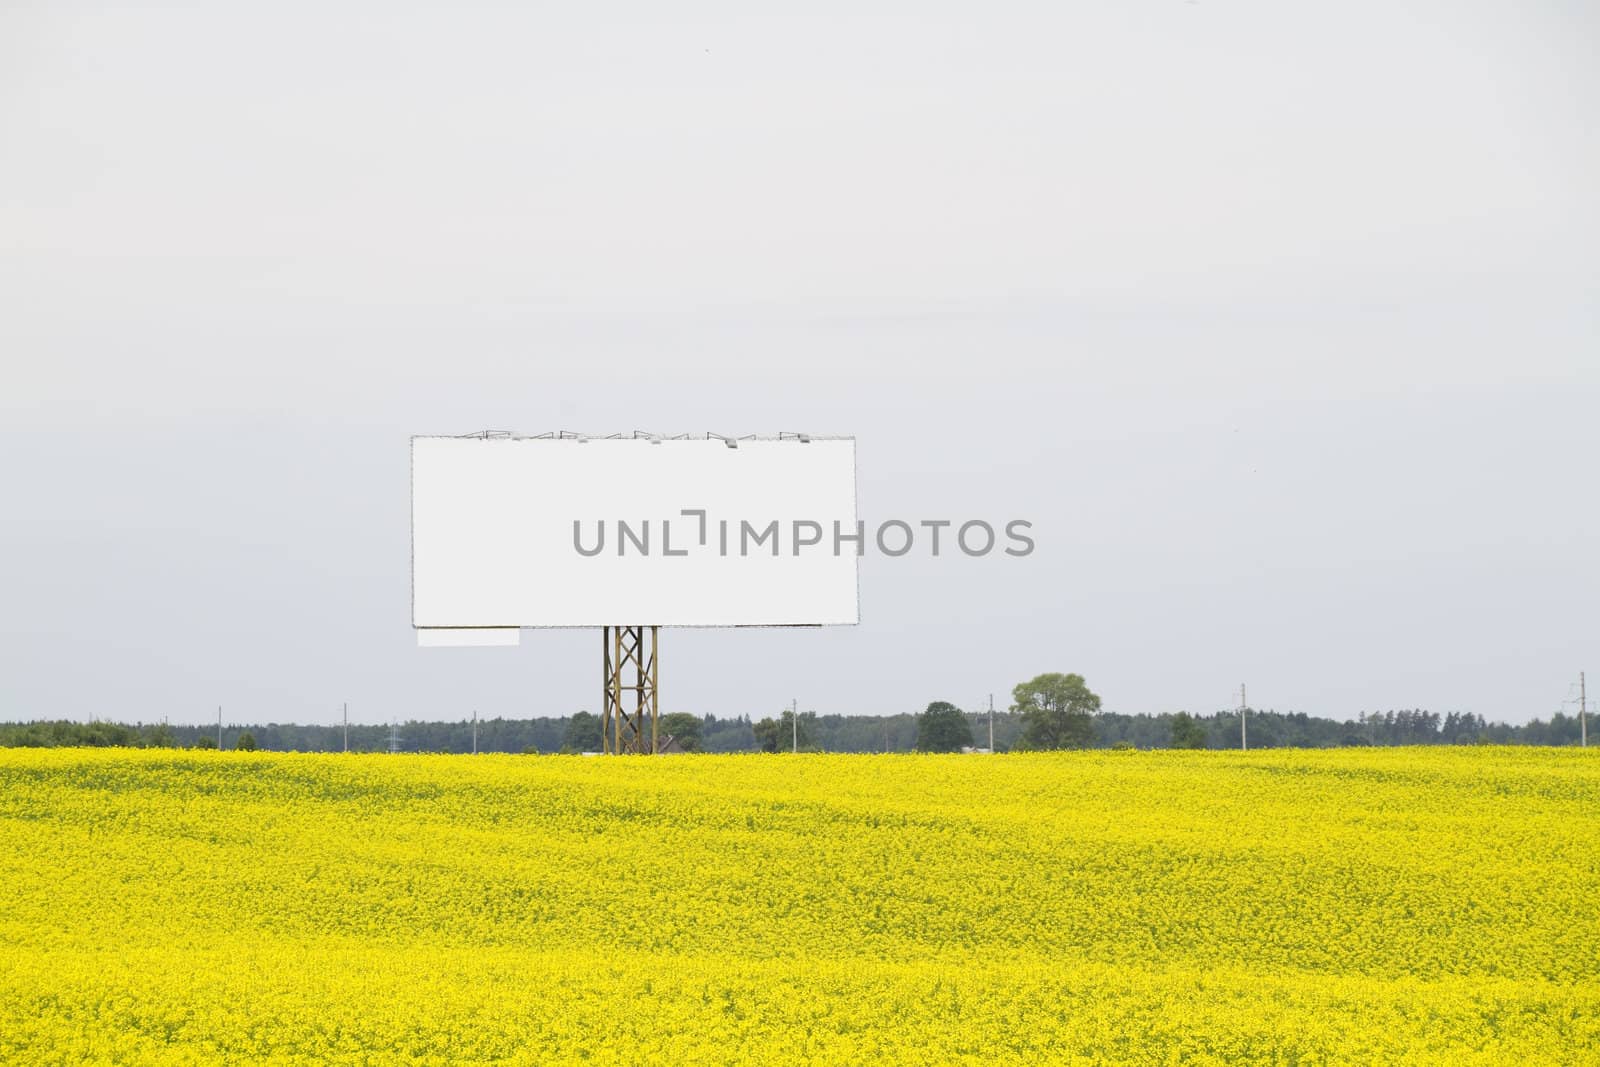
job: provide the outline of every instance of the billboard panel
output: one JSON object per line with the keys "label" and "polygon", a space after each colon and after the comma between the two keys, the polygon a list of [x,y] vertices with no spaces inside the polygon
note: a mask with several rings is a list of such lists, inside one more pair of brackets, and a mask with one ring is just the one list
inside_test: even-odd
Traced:
{"label": "billboard panel", "polygon": [[[413,625],[419,628],[594,627],[606,625],[739,626],[855,624],[858,620],[854,440],[850,438],[771,439],[673,438],[523,437],[481,436],[412,438]],[[466,632],[448,643],[478,643]],[[486,644],[500,639],[485,631]]]}

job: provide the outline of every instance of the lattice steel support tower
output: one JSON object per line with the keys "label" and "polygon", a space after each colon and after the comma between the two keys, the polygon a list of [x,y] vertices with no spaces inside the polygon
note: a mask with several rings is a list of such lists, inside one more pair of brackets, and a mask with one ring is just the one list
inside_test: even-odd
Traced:
{"label": "lattice steel support tower", "polygon": [[658,626],[608,627],[603,628],[604,649],[603,748],[607,754],[654,754],[658,746],[658,672],[657,668]]}

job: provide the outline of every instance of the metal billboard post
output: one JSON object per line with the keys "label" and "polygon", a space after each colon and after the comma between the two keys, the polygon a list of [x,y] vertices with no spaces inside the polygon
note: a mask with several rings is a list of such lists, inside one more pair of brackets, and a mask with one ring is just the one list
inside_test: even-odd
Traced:
{"label": "metal billboard post", "polygon": [[654,754],[658,749],[658,626],[608,626],[602,628],[604,679],[602,735],[604,752],[608,754]]}

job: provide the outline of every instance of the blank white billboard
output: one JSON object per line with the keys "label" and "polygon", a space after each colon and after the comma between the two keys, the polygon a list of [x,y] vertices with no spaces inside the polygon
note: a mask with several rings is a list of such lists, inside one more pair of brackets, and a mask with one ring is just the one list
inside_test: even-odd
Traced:
{"label": "blank white billboard", "polygon": [[[680,438],[522,437],[482,436],[412,438],[413,626],[423,628],[829,625],[858,623],[854,439],[850,438],[744,438]],[[426,644],[501,643],[491,631],[478,643],[472,634],[428,635]]]}

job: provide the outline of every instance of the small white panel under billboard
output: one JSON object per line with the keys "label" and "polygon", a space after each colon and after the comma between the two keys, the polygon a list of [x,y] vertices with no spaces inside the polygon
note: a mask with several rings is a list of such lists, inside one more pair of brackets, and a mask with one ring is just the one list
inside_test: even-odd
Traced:
{"label": "small white panel under billboard", "polygon": [[858,618],[854,439],[848,438],[702,438],[474,436],[412,438],[413,625],[420,628],[659,626],[762,626],[856,624]]}

